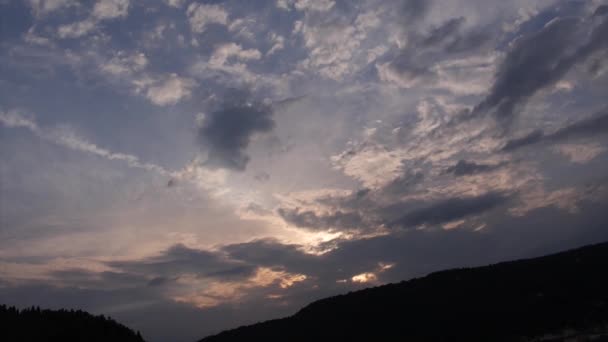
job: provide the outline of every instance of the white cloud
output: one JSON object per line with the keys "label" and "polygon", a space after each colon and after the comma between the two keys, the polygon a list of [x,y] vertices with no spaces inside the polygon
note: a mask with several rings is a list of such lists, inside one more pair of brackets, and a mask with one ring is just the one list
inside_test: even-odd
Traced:
{"label": "white cloud", "polygon": [[599,155],[607,150],[607,148],[596,143],[583,143],[579,144],[562,144],[555,147],[555,151],[567,157],[570,161],[575,163],[584,164],[589,162],[594,159]]}
{"label": "white cloud", "polygon": [[0,123],[7,127],[12,128],[26,128],[34,132],[38,132],[39,128],[37,124],[33,118],[25,116],[25,115],[17,111],[13,110],[13,111],[4,112],[0,111]]}
{"label": "white cloud", "polygon": [[295,3],[295,8],[299,10],[308,10],[324,12],[328,11],[334,7],[335,3],[333,0],[297,0]]}
{"label": "white cloud", "polygon": [[247,18],[240,18],[235,20],[228,26],[228,30],[234,33],[236,37],[241,37],[249,40],[253,42],[255,41],[255,27],[256,21],[252,16]]}
{"label": "white cloud", "polygon": [[390,151],[380,146],[371,145],[363,148],[355,153],[350,150],[344,152],[331,158],[334,168],[341,170],[346,175],[361,182],[367,188],[379,188],[400,176],[403,171],[403,167],[400,156],[400,151]]}
{"label": "white cloud", "polygon": [[121,17],[126,17],[128,13],[129,0],[99,0],[94,6],[92,16],[100,20],[111,19]]}
{"label": "white cloud", "polygon": [[138,53],[128,54],[123,51],[119,51],[109,60],[101,65],[101,69],[102,71],[115,76],[122,76],[129,75],[142,70],[147,66],[148,60],[144,53]]}
{"label": "white cloud", "polygon": [[189,78],[180,77],[175,74],[171,74],[164,78],[159,80],[144,79],[140,84],[135,84],[146,88],[145,95],[152,103],[161,106],[173,105],[185,98],[189,98],[191,96],[192,90],[196,85],[195,81]]}
{"label": "white cloud", "polygon": [[170,6],[178,8],[182,6],[185,2],[185,0],[164,0],[165,3]]}
{"label": "white cloud", "polygon": [[225,9],[218,5],[210,5],[195,3],[188,5],[187,14],[191,29],[194,32],[201,33],[205,31],[207,25],[212,24],[218,24],[226,26],[228,23],[228,14]]}
{"label": "white cloud", "polygon": [[368,58],[366,49],[362,49],[362,45],[371,30],[377,28],[380,24],[380,20],[376,11],[370,11],[358,15],[353,24],[351,21],[331,21],[322,23],[297,21],[294,24],[293,34],[301,34],[304,40],[304,44],[309,50],[309,56],[299,65],[303,68],[311,70],[331,79],[338,80],[358,70],[365,65]]}
{"label": "white cloud", "polygon": [[219,46],[215,49],[209,61],[209,65],[212,67],[219,67],[224,66],[229,58],[234,57],[240,60],[256,60],[261,58],[261,54],[258,50],[254,49],[243,49],[240,45],[233,43],[227,43]]}
{"label": "white cloud", "polygon": [[276,0],[275,5],[276,3],[276,7],[280,9],[289,11],[290,10],[293,3],[293,0]]}
{"label": "white cloud", "polygon": [[284,45],[285,41],[284,37],[280,36],[275,33],[271,33],[270,35],[270,39],[273,44],[273,46],[266,52],[266,56],[269,56],[280,50],[284,49]]}
{"label": "white cloud", "polygon": [[155,172],[167,176],[171,173],[160,166],[154,164],[141,162],[138,157],[128,154],[116,153],[98,146],[77,135],[73,130],[66,126],[62,126],[55,128],[41,128],[32,117],[28,117],[21,113],[15,110],[7,112],[0,112],[0,123],[9,128],[26,128],[40,138],[76,151],[83,152],[110,160],[115,160],[124,162],[130,167],[143,169]]}
{"label": "white cloud", "polygon": [[126,17],[128,13],[129,0],[98,0],[94,6],[91,15],[87,18],[81,21],[63,25],[59,27],[57,32],[60,38],[64,39],[67,38],[77,38],[85,35],[95,29],[100,21],[118,18],[121,17]]}
{"label": "white cloud", "polygon": [[77,22],[60,26],[58,29],[58,33],[59,37],[64,39],[67,38],[77,38],[85,35],[94,29],[97,25],[97,21],[93,20],[91,17],[82,21]]}
{"label": "white cloud", "polygon": [[36,16],[45,15],[60,9],[67,7],[78,5],[78,2],[74,0],[28,0],[28,2],[33,11]]}
{"label": "white cloud", "polygon": [[520,205],[509,210],[513,216],[523,216],[533,210],[553,206],[558,208],[567,210],[572,213],[576,213],[579,209],[577,204],[586,197],[584,193],[574,188],[566,188],[549,192],[548,193],[541,187],[537,187],[522,194],[520,200]]}

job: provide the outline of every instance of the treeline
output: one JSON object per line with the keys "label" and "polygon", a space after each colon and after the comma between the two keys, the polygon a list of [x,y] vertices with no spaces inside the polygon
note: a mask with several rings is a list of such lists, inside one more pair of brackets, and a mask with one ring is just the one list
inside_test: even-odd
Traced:
{"label": "treeline", "polygon": [[109,341],[118,342],[145,342],[140,333],[132,330],[108,317],[102,315],[96,316],[80,310],[48,310],[37,307],[28,308],[20,310],[14,307],[9,307],[5,305],[0,305],[0,340],[8,342],[44,342],[48,341],[67,342],[105,342]]}

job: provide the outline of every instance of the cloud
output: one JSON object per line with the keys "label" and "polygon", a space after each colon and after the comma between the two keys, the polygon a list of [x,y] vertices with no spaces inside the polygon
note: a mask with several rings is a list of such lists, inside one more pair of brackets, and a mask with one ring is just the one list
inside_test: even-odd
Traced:
{"label": "cloud", "polygon": [[60,26],[58,29],[58,33],[59,37],[63,39],[68,38],[77,38],[85,35],[92,31],[97,25],[97,21],[90,19],[85,20]]}
{"label": "cloud", "polygon": [[117,51],[111,59],[104,63],[100,67],[102,71],[110,74],[116,76],[123,76],[132,74],[136,72],[142,71],[148,64],[148,59],[144,53],[135,53],[129,54],[124,51]]}
{"label": "cloud", "polygon": [[222,67],[226,63],[229,58],[234,57],[240,60],[259,60],[261,57],[261,53],[256,49],[243,49],[240,45],[233,43],[227,43],[219,45],[215,48],[213,53],[209,61],[209,67]]}
{"label": "cloud", "polygon": [[83,20],[69,24],[62,25],[58,28],[57,32],[60,38],[64,39],[69,38],[77,38],[87,34],[95,29],[101,21],[119,18],[123,18],[127,16],[130,3],[130,0],[98,0],[95,4],[89,17]]}
{"label": "cloud", "polygon": [[569,158],[570,161],[575,163],[584,164],[589,162],[607,150],[607,148],[603,146],[599,145],[595,143],[589,143],[587,144],[563,144],[555,146],[555,150],[559,153]]}
{"label": "cloud", "polygon": [[540,90],[557,82],[576,64],[584,61],[595,52],[604,48],[608,45],[603,37],[608,33],[608,18],[596,25],[589,19],[585,19],[574,17],[554,18],[537,32],[526,35],[516,40],[506,56],[496,75],[496,80],[488,96],[474,108],[473,114],[493,111],[498,119],[509,121],[512,117],[528,100]]}
{"label": "cloud", "polygon": [[397,178],[401,175],[403,169],[403,165],[400,159],[400,155],[399,151],[391,151],[379,146],[370,145],[344,151],[340,154],[330,157],[335,169],[341,170],[345,174],[359,181],[367,188],[376,188],[381,187]]}
{"label": "cloud", "polygon": [[399,10],[399,14],[403,21],[407,26],[411,25],[416,22],[421,20],[425,17],[432,5],[433,1],[431,0],[407,0],[403,1],[399,1],[400,6]]}
{"label": "cloud", "polygon": [[296,9],[301,10],[306,10],[324,12],[331,10],[334,7],[335,3],[333,0],[296,0],[294,5]]}
{"label": "cloud", "polygon": [[344,212],[339,210],[333,213],[318,215],[314,212],[309,210],[307,211],[299,210],[298,208],[294,209],[279,208],[278,213],[285,221],[298,227],[316,230],[333,230],[342,231],[355,230],[363,228],[367,228],[368,225],[358,212]]}
{"label": "cloud", "polygon": [[192,93],[192,89],[197,85],[195,81],[189,78],[181,77],[173,73],[162,79],[157,80],[147,87],[145,95],[151,102],[159,106],[173,105],[180,101],[180,100],[189,98]]}
{"label": "cloud", "polygon": [[188,20],[192,31],[197,33],[201,33],[205,31],[207,26],[211,24],[228,25],[228,12],[222,7],[218,5],[212,5],[193,3],[188,6],[187,11]]}
{"label": "cloud", "polygon": [[172,7],[180,8],[186,1],[187,0],[164,0],[164,2],[168,5]]}
{"label": "cloud", "polygon": [[502,166],[502,164],[478,164],[474,162],[470,162],[465,160],[459,160],[458,163],[446,169],[446,172],[454,174],[455,176],[459,176],[472,175],[480,173],[489,172],[493,171]]}
{"label": "cloud", "polygon": [[159,255],[147,258],[143,260],[129,261],[118,261],[108,262],[108,266],[137,275],[143,275],[156,278],[160,277],[173,278],[188,274],[194,274],[201,277],[225,279],[231,279],[246,278],[252,275],[255,271],[255,267],[244,263],[224,258],[219,254],[214,252],[189,248],[183,245],[174,245]]}
{"label": "cloud", "polygon": [[306,16],[303,21],[295,21],[293,34],[301,34],[304,41],[304,45],[309,51],[307,58],[299,62],[299,67],[319,74],[324,77],[335,80],[340,80],[347,76],[352,74],[367,64],[367,51],[364,47],[369,35],[380,26],[381,20],[377,11],[371,10],[357,14],[354,18],[330,16],[326,17]]}
{"label": "cloud", "polygon": [[459,17],[450,19],[441,25],[432,29],[426,37],[424,37],[420,43],[423,46],[430,46],[440,44],[453,35],[458,33],[458,32],[467,19],[463,17]]}
{"label": "cloud", "polygon": [[95,3],[93,9],[92,16],[100,20],[115,19],[113,18],[127,17],[130,0],[100,0]]}
{"label": "cloud", "polygon": [[506,142],[502,149],[504,151],[513,151],[525,146],[535,144],[543,140],[544,134],[542,130],[535,130],[530,133],[522,137],[509,140]]}
{"label": "cloud", "polygon": [[540,130],[536,130],[523,137],[509,140],[505,144],[502,148],[502,151],[511,152],[520,148],[544,142],[556,143],[576,139],[589,138],[603,135],[608,133],[608,109],[604,109],[588,118],[578,121],[563,127],[551,133],[547,134]]}
{"label": "cloud", "polygon": [[490,193],[475,197],[453,198],[429,204],[424,208],[415,210],[405,215],[392,223],[393,226],[401,226],[410,227],[425,224],[439,224],[452,221],[474,215],[478,215],[495,208],[505,203],[509,199],[502,194],[496,193]]}
{"label": "cloud", "polygon": [[225,99],[221,107],[207,115],[198,131],[198,137],[202,147],[207,153],[207,159],[204,164],[211,167],[224,168],[240,171],[245,170],[250,158],[245,152],[255,134],[270,132],[274,127],[273,112],[271,107],[262,103],[252,102],[237,95]]}
{"label": "cloud", "polygon": [[465,28],[466,18],[462,17],[456,17],[447,20],[439,25],[431,27],[427,32],[419,33],[414,31],[407,35],[407,44],[403,43],[396,52],[392,52],[390,59],[379,62],[375,65],[378,78],[384,82],[390,83],[402,88],[424,87],[425,88],[447,90],[457,95],[479,94],[485,92],[489,82],[487,74],[493,71],[496,54],[488,49],[489,44],[496,35],[493,29],[483,27]]}
{"label": "cloud", "polygon": [[74,0],[28,0],[28,2],[33,11],[36,16],[40,16],[45,15],[63,8],[74,6],[78,5],[78,2]]}
{"label": "cloud", "polygon": [[14,128],[26,128],[40,138],[68,148],[77,151],[83,152],[110,160],[117,160],[125,163],[130,167],[156,172],[167,177],[171,172],[162,167],[155,164],[142,162],[134,155],[120,153],[116,153],[98,146],[77,135],[71,130],[65,126],[53,129],[51,128],[43,128],[38,125],[34,119],[25,116],[17,111],[11,111],[7,112],[0,112],[0,122],[7,127]]}
{"label": "cloud", "polygon": [[270,36],[270,40],[273,44],[270,49],[266,52],[266,56],[269,56],[283,49],[284,49],[285,39],[284,37],[275,33],[271,33]]}

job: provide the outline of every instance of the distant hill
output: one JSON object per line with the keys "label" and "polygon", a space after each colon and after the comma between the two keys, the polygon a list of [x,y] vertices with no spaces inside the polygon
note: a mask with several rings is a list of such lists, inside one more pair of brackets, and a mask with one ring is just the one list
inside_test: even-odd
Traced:
{"label": "distant hill", "polygon": [[421,278],[359,291],[314,302],[290,317],[256,324],[227,331],[200,340],[206,342],[257,341],[504,341],[608,341],[608,242],[544,257],[503,263],[483,267],[437,272]]}
{"label": "distant hill", "polygon": [[32,308],[21,310],[11,307],[0,305],[0,341],[11,342],[110,342],[145,342],[139,332],[135,332],[109,318],[102,316],[94,316],[84,311],[64,310],[42,310],[38,308]]}

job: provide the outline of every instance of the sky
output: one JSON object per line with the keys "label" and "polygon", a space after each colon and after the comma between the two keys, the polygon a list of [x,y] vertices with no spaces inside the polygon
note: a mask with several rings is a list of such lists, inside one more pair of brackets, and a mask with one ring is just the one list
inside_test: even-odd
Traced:
{"label": "sky", "polygon": [[149,342],[192,341],[225,329],[291,314],[315,299],[416,277],[447,268],[474,266],[533,256],[608,240],[608,1],[522,0],[279,0],[237,1],[163,0],[0,0],[0,302],[21,307],[77,308],[108,315],[141,332]]}

